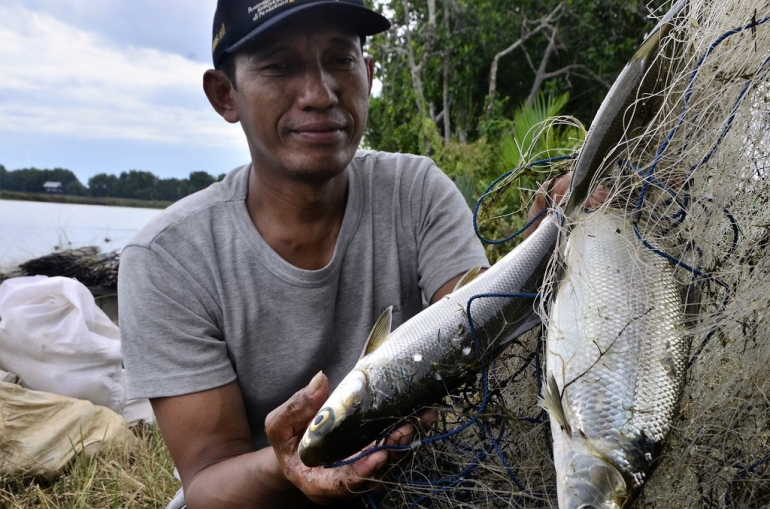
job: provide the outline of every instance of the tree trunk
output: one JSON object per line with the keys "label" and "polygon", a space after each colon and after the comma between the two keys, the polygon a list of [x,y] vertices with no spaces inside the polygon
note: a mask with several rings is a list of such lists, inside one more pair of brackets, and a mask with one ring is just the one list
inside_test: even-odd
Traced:
{"label": "tree trunk", "polygon": [[535,27],[528,31],[526,27],[528,23],[525,21],[522,26],[522,34],[518,40],[502,51],[497,53],[493,59],[490,68],[489,87],[486,110],[487,114],[491,113],[496,93],[496,84],[498,67],[500,59],[520,47],[530,38],[547,27],[552,30],[556,30],[554,23],[562,13],[564,3],[562,2],[555,7],[548,15],[540,18],[532,23],[536,23]]}
{"label": "tree trunk", "polygon": [[[405,28],[404,35],[406,42],[406,52],[413,86],[415,93],[415,98],[420,118],[423,119],[429,116],[428,107],[424,91],[423,80],[423,72],[426,64],[432,56],[435,37],[436,9],[436,4],[435,0],[427,0],[428,10],[428,22],[425,28],[425,38],[424,53],[419,63],[416,61],[412,41],[412,36],[409,20],[410,15],[409,4],[409,0],[403,0]],[[429,138],[423,133],[421,143],[423,145],[425,156],[430,154]]]}
{"label": "tree trunk", "polygon": [[534,104],[538,93],[542,85],[546,78],[547,72],[547,65],[551,55],[552,55],[556,48],[556,39],[557,29],[554,27],[550,27],[551,33],[549,39],[548,45],[543,55],[539,66],[536,72],[534,81],[527,99],[527,104]]}
{"label": "tree trunk", "polygon": [[443,81],[443,111],[444,139],[448,142],[451,136],[450,111],[449,84],[449,58],[444,58]]}
{"label": "tree trunk", "polygon": [[[450,44],[444,53],[443,72],[443,112],[444,138],[446,142],[449,142],[451,137],[450,106],[450,96],[449,92],[450,84],[450,63],[452,51]],[[444,0],[444,25],[447,36],[451,35],[450,15],[451,11],[449,1]]]}

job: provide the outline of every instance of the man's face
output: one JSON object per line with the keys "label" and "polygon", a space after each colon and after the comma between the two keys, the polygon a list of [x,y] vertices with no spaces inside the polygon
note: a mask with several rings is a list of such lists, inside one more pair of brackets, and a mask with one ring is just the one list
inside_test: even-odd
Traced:
{"label": "man's face", "polygon": [[359,36],[351,30],[329,20],[324,12],[312,10],[282,26],[278,33],[261,38],[256,49],[235,57],[237,91],[233,91],[234,105],[247,138],[254,164],[259,168],[295,179],[324,179],[340,174],[351,160],[363,135],[367,116],[371,76],[370,69],[363,55]]}

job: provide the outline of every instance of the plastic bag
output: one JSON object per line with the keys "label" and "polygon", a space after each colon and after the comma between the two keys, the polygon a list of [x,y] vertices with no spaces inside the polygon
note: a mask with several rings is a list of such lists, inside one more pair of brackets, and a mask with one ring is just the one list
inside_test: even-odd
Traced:
{"label": "plastic bag", "polygon": [[0,370],[0,382],[13,383],[17,383],[18,381],[18,377],[12,373],[7,372],[3,370]]}
{"label": "plastic bag", "polygon": [[127,389],[120,348],[120,331],[95,303],[93,297],[87,288],[76,280],[62,277],[33,276],[8,279],[0,285],[0,368],[18,375],[22,387],[87,400],[122,414],[126,401]]}
{"label": "plastic bag", "polygon": [[77,453],[90,457],[98,452],[117,447],[133,447],[139,442],[128,427],[124,418],[110,410],[83,400],[64,397],[46,392],[32,391],[10,383],[0,382],[0,474],[22,474],[50,480],[56,477]]}

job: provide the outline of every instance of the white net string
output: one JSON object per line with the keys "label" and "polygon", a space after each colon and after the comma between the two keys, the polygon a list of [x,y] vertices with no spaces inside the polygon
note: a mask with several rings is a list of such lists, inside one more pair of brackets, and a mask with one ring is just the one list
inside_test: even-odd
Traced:
{"label": "white net string", "polygon": [[[601,183],[611,190],[605,205],[623,210],[638,229],[638,249],[652,249],[679,265],[675,276],[680,284],[696,287],[701,300],[689,327],[693,343],[681,408],[659,464],[633,507],[750,508],[770,506],[770,268],[770,20],[770,2],[745,0],[718,1],[692,0],[680,14],[660,53],[666,71],[654,114],[640,134],[623,139],[619,160],[605,161],[609,171]],[[390,471],[386,493],[373,498],[372,507],[557,507],[547,419],[537,403],[542,367],[540,330],[531,332],[506,351],[490,370],[487,393],[481,381],[445,401],[431,436],[446,434],[477,415],[477,420],[462,432],[418,449]],[[548,320],[548,299],[541,300],[543,321]],[[553,276],[541,291],[546,296],[555,283]]]}

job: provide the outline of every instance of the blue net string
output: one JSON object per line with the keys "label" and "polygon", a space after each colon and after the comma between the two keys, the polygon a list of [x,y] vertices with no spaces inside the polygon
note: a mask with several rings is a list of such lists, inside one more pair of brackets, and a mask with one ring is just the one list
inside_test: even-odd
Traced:
{"label": "blue net string", "polygon": [[578,156],[574,154],[538,160],[512,170],[507,171],[494,180],[485,190],[475,204],[473,211],[473,226],[477,237],[484,243],[491,245],[497,245],[506,243],[519,236],[537,220],[542,214],[528,222],[520,229],[505,238],[497,240],[486,238],[480,231],[478,223],[478,216],[481,205],[486,197],[493,193],[498,184],[510,176],[518,173],[525,169],[540,166],[549,165],[558,162],[574,159]]}
{"label": "blue net string", "polygon": [[[675,219],[679,221],[664,232],[669,233],[673,227],[683,222],[687,214],[687,209],[691,199],[686,192],[682,203],[677,198],[675,192],[658,181],[654,174],[658,165],[669,146],[671,141],[684,123],[689,110],[694,84],[703,64],[718,46],[730,37],[746,30],[754,30],[758,26],[770,21],[770,15],[759,20],[753,21],[724,33],[711,44],[708,49],[698,60],[691,74],[684,96],[684,103],[676,124],[668,134],[656,153],[655,157],[647,170],[641,171],[631,163],[625,161],[620,164],[628,164],[642,179],[642,187],[634,210],[640,211],[644,205],[649,186],[654,185],[670,195],[676,200],[680,208],[676,214],[662,219],[667,220]],[[647,249],[694,275],[696,281],[711,281],[724,288],[725,294],[720,308],[725,310],[730,300],[730,288],[725,282],[695,267],[689,265],[679,258],[671,255],[653,244],[643,236],[639,228],[639,219],[637,215],[633,221],[633,227],[635,235]],[[738,110],[754,82],[754,78],[749,78],[745,82],[716,141],[701,159],[689,169],[686,175],[686,181],[690,179],[696,170],[703,166],[712,158],[731,129]],[[739,238],[739,229],[734,216],[727,208],[723,208],[723,212],[730,222],[733,235],[732,242],[724,257],[718,263],[717,267],[723,265],[733,253]],[[688,361],[688,368],[694,364],[717,331],[717,324],[706,335]],[[770,61],[768,56],[754,74],[755,78],[764,71]]]}

